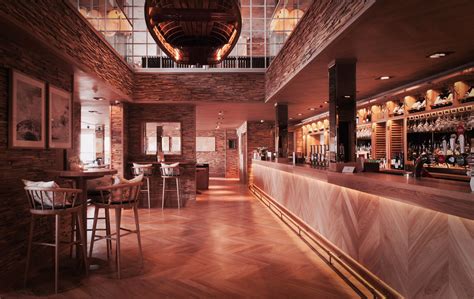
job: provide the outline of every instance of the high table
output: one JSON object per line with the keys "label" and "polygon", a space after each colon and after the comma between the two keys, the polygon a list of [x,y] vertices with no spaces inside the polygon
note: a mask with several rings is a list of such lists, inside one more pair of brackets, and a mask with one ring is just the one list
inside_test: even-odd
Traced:
{"label": "high table", "polygon": [[[104,169],[98,168],[100,169],[76,170],[65,170],[67,171],[54,170],[46,171],[46,173],[63,178],[69,179],[74,181],[76,185],[75,188],[83,190],[80,194],[80,198],[83,205],[83,216],[84,226],[87,230],[87,180],[95,179],[100,178],[106,175],[112,175],[117,173],[117,170],[113,169]],[[87,242],[87,233],[86,235],[86,244]]]}

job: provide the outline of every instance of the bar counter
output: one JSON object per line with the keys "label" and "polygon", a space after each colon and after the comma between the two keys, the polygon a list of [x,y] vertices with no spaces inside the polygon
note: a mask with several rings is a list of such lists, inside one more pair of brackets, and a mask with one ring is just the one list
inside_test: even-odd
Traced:
{"label": "bar counter", "polygon": [[431,178],[417,178],[391,174],[367,172],[362,173],[346,174],[319,169],[312,168],[308,165],[294,165],[284,162],[273,162],[254,160],[255,163],[267,166],[289,173],[315,179],[335,185],[391,199],[405,203],[429,209],[447,214],[474,220],[474,193],[472,193],[468,182],[462,182]]}
{"label": "bar counter", "polygon": [[459,298],[474,298],[474,195],[471,191],[468,183],[425,178],[417,179],[387,174],[373,173],[345,174],[282,163],[253,160],[251,185],[296,217],[314,232],[325,239],[349,259],[353,260],[405,297],[411,298],[420,297],[441,298],[452,290],[456,292]]}

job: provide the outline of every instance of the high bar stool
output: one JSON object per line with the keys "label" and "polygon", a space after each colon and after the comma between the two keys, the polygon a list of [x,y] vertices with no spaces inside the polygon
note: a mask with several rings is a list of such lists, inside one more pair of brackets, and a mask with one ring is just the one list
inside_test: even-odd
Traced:
{"label": "high bar stool", "polygon": [[142,174],[146,182],[146,188],[139,191],[142,193],[147,193],[148,205],[149,210],[151,207],[150,182],[150,178],[153,174],[153,164],[141,164],[133,163],[132,171],[135,178],[136,177]]}
{"label": "high bar stool", "polygon": [[[140,177],[140,181],[129,183],[123,183],[116,185],[100,187],[96,188],[101,194],[100,199],[93,200],[92,203],[96,209],[103,208],[108,212],[109,209],[115,209],[116,229],[115,233],[107,232],[105,236],[96,236],[97,217],[97,213],[95,214],[90,247],[90,258],[92,257],[93,247],[95,242],[103,239],[116,241],[116,266],[118,280],[121,276],[120,241],[121,237],[134,233],[137,235],[138,244],[141,264],[143,265],[143,258],[140,233],[138,213],[138,195],[139,195],[142,183]],[[123,209],[129,209],[130,207],[134,213],[135,225],[136,229],[132,230],[121,227],[121,215]],[[126,231],[127,233],[122,234],[121,231]]]}
{"label": "high bar stool", "polygon": [[[59,257],[59,227],[61,217],[71,215],[73,222],[76,222],[79,228],[80,240],[75,242],[69,242],[68,245],[73,245],[80,246],[86,275],[88,275],[88,269],[86,235],[82,220],[82,213],[83,205],[78,196],[82,191],[78,189],[63,188],[55,187],[41,187],[35,182],[25,181],[25,189],[30,206],[31,219],[28,246],[26,266],[24,280],[25,287],[27,282],[31,256],[32,245],[39,245],[53,247],[55,248],[55,293],[58,293]],[[55,216],[55,239],[54,243],[37,242],[33,242],[35,219],[42,216],[51,217]]]}
{"label": "high bar stool", "polygon": [[178,163],[170,164],[161,163],[160,172],[161,172],[161,176],[163,180],[162,193],[162,211],[164,208],[165,196],[165,192],[168,191],[173,191],[174,193],[174,190],[170,189],[166,189],[166,183],[167,179],[175,179],[176,185],[176,191],[178,204],[178,208],[179,210],[181,205],[180,200],[181,195],[180,184],[180,172],[179,161]]}

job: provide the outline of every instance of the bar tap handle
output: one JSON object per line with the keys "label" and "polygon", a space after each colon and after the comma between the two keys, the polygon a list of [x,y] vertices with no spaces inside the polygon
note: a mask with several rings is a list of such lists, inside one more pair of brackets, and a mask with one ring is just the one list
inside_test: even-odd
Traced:
{"label": "bar tap handle", "polygon": [[432,175],[424,168],[424,164],[428,162],[430,160],[429,159],[428,155],[424,154],[421,154],[416,160],[414,164],[415,164],[413,175],[415,178],[428,177],[432,177]]}

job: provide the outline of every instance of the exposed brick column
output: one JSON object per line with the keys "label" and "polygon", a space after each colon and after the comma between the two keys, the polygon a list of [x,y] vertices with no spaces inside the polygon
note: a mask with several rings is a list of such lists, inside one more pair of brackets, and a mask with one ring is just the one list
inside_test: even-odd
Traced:
{"label": "exposed brick column", "polygon": [[125,124],[126,120],[126,105],[121,103],[121,104],[112,105],[110,118],[111,124],[111,160],[112,168],[117,169],[119,174],[123,176],[125,168],[127,147],[127,133]]}

